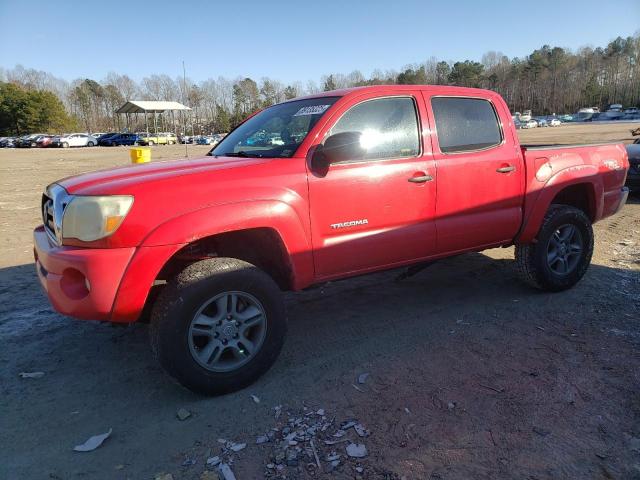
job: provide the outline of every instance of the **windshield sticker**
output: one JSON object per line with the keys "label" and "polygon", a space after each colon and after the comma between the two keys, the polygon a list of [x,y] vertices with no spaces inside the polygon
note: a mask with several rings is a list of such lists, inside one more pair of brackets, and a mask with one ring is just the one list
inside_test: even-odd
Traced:
{"label": "windshield sticker", "polygon": [[331,105],[316,105],[314,106],[306,106],[301,108],[292,116],[299,116],[318,115],[324,113]]}

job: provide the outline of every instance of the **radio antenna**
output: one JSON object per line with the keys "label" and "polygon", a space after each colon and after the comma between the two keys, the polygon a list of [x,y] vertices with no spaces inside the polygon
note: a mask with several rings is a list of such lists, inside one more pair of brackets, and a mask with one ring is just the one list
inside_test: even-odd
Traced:
{"label": "radio antenna", "polygon": [[[183,112],[183,139],[185,147],[185,157],[188,158],[188,143],[185,138],[187,133],[186,122],[186,114],[187,113]],[[183,69],[183,104],[187,104],[186,100],[189,98],[186,92],[186,72],[185,63],[183,59],[182,63]]]}

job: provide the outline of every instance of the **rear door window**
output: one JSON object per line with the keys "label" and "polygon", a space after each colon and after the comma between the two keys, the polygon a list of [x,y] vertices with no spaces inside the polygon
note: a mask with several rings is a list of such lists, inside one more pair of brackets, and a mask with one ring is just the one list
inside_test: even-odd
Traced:
{"label": "rear door window", "polygon": [[499,145],[502,141],[502,133],[494,107],[489,101],[481,99],[454,97],[433,97],[431,101],[434,114],[438,141],[442,153],[451,153],[486,149]]}

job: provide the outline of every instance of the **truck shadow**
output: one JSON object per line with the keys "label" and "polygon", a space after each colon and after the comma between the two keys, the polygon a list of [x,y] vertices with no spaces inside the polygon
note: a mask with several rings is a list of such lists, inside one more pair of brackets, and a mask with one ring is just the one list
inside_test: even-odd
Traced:
{"label": "truck shadow", "polygon": [[[289,332],[283,353],[274,367],[255,385],[258,389],[270,385],[287,390],[291,385],[303,386],[298,375],[310,368],[321,376],[332,366],[346,373],[364,363],[374,362],[382,356],[402,363],[405,351],[426,346],[435,341],[445,341],[450,331],[464,330],[461,325],[500,321],[515,327],[538,318],[545,311],[561,312],[570,310],[576,315],[587,314],[593,301],[617,305],[612,312],[625,310],[625,300],[629,307],[637,305],[637,297],[632,297],[632,284],[636,293],[640,277],[638,270],[592,265],[582,282],[569,291],[553,294],[536,291],[518,280],[515,262],[510,258],[495,259],[481,253],[470,253],[442,260],[414,276],[399,281],[403,268],[326,284],[306,291],[286,294],[289,322]],[[47,357],[27,355],[12,358],[7,349],[0,357],[18,370],[43,369],[43,364],[58,365],[63,361],[65,373],[76,377],[74,384],[78,387],[90,380],[83,373],[97,369],[113,381],[135,385],[134,390],[126,389],[126,395],[148,395],[148,390],[178,399],[200,398],[170,383],[149,354],[146,325],[115,326],[105,323],[72,320],[56,314],[39,288],[33,264],[0,269],[0,337],[9,342],[27,338],[42,344],[38,349],[47,352]],[[96,384],[81,386],[112,394],[112,385],[103,385],[99,375],[93,375]],[[492,250],[508,257],[509,250]],[[640,264],[640,254],[636,253],[633,263]]]}

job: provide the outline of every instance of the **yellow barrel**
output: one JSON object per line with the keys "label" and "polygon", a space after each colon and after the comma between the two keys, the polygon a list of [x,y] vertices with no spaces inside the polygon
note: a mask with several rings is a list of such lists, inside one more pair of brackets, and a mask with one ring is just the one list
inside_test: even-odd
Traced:
{"label": "yellow barrel", "polygon": [[143,148],[137,147],[130,149],[130,157],[133,164],[138,164],[150,162],[151,158],[151,148]]}

